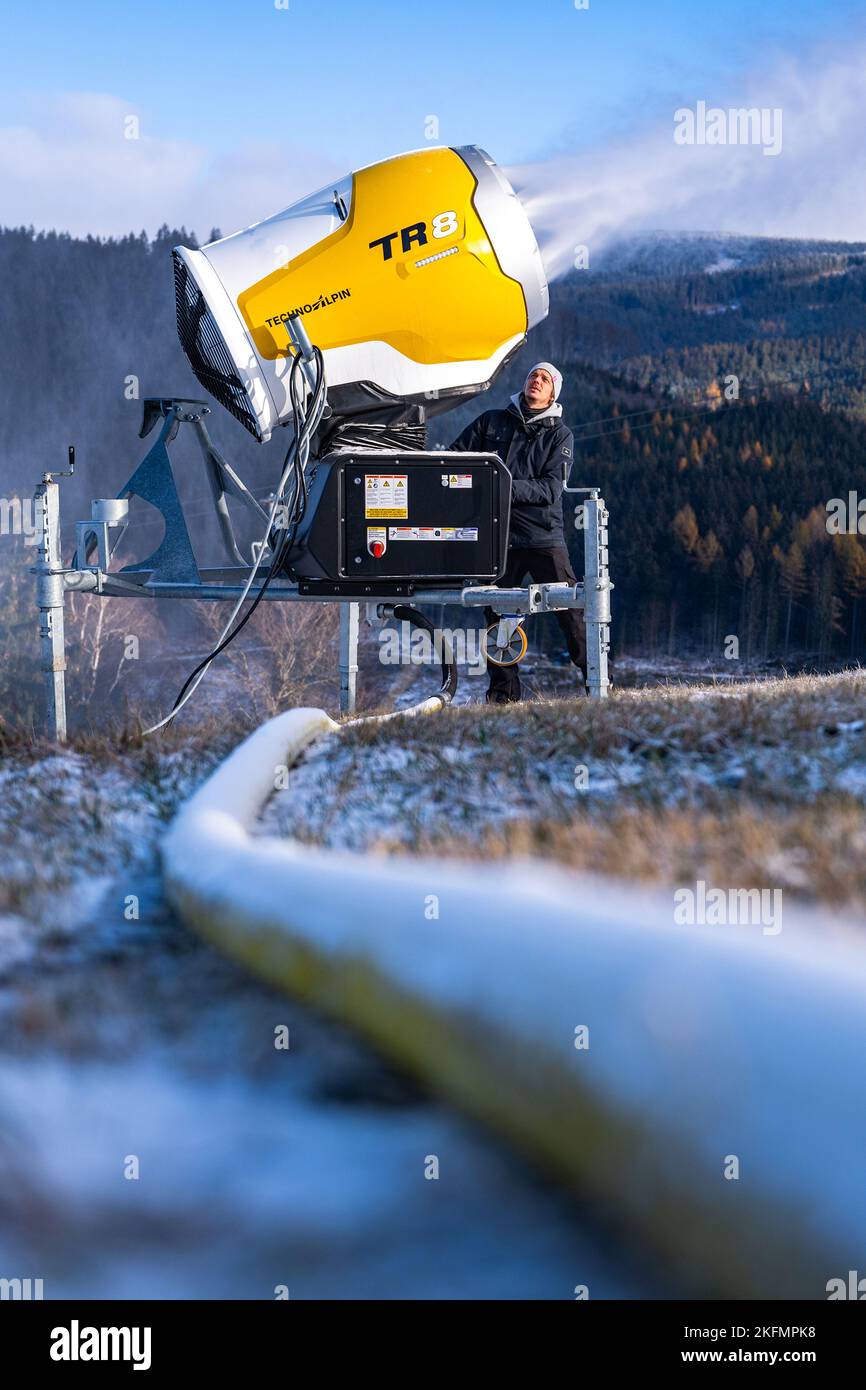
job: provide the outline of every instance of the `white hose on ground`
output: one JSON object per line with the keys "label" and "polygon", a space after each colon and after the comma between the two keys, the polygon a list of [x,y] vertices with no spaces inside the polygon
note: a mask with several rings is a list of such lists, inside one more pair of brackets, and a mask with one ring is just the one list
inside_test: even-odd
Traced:
{"label": "white hose on ground", "polygon": [[436,695],[427,698],[413,706],[379,715],[366,715],[344,721],[341,727],[362,723],[380,723],[440,712],[447,705],[444,696]]}
{"label": "white hose on ground", "polygon": [[163,843],[165,880],[170,900],[191,926],[259,973],[349,1023],[453,1101],[508,1136],[521,1150],[571,1182],[667,1258],[692,1290],[743,1298],[825,1298],[827,1281],[864,1267],[866,1196],[862,1175],[866,1143],[866,963],[863,936],[824,909],[787,911],[777,935],[752,927],[679,926],[674,920],[672,895],[562,870],[534,861],[474,864],[353,855],[249,834],[280,773],[313,740],[339,729],[322,710],[296,709],[265,724],[233,752],[181,811]]}

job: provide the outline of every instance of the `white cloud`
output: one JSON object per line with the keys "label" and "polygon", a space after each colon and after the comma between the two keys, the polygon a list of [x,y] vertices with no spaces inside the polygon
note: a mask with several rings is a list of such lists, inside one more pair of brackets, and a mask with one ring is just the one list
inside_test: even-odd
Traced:
{"label": "white cloud", "polygon": [[[147,115],[116,96],[98,93],[73,93],[35,102],[29,122],[0,128],[0,225],[32,225],[80,234],[116,235],[144,228],[152,234],[161,223],[193,229],[203,239],[214,225],[227,233],[269,215],[345,171],[324,156],[293,150],[282,141],[263,141],[215,159],[204,147],[184,140],[163,140],[147,134]],[[139,115],[140,138],[126,139],[127,117]]]}
{"label": "white cloud", "polygon": [[[551,276],[571,268],[575,245],[587,244],[591,255],[614,236],[643,229],[696,230],[857,240],[866,237],[866,95],[866,50],[860,42],[845,52],[810,61],[783,61],[727,90],[681,92],[665,112],[635,118],[632,137],[508,170],[535,226]],[[104,235],[182,224],[204,238],[214,225],[226,233],[260,219],[348,171],[322,152],[294,149],[273,137],[219,156],[193,141],[157,139],[148,133],[148,115],[116,95],[73,93],[35,99],[27,121],[0,129],[0,225],[22,224]],[[674,111],[703,99],[711,106],[782,108],[782,153],[768,158],[758,146],[685,146],[674,143]],[[125,119],[134,113],[141,116],[140,139],[125,139]]]}
{"label": "white cloud", "polygon": [[[633,137],[602,148],[508,170],[535,227],[550,276],[570,270],[576,245],[588,245],[591,255],[617,235],[648,229],[712,231],[760,235],[866,240],[866,87],[863,82],[866,52],[861,44],[847,53],[809,63],[788,61],[749,79],[726,95],[697,91],[686,94],[649,123],[637,121]],[[674,144],[674,110],[704,100],[713,107],[782,108],[782,149],[777,157],[766,157],[759,146],[687,146]]]}

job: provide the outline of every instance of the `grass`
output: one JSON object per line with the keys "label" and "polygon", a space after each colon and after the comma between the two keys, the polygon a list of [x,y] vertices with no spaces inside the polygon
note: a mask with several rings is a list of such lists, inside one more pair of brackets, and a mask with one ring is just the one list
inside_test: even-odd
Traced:
{"label": "grass", "polygon": [[0,719],[0,767],[7,756],[37,760],[65,751],[81,754],[101,765],[124,762],[141,754],[142,766],[166,753],[189,753],[217,751],[224,755],[257,726],[258,720],[245,710],[232,712],[209,710],[202,714],[198,712],[195,721],[179,719],[177,723],[159,731],[158,735],[145,736],[143,722],[129,720],[120,715],[104,714],[98,724],[88,724],[71,732],[67,742],[60,746],[31,725],[4,725]]}
{"label": "grass", "polygon": [[132,872],[131,865],[149,851],[179,806],[238,740],[225,730],[220,744],[177,736],[165,746],[135,739],[113,741],[109,733],[78,738],[65,748],[34,742],[19,752],[7,747],[0,759],[0,829],[3,845],[3,871],[0,877],[0,916],[9,912],[47,929],[73,911],[81,886],[122,870]]}
{"label": "grass", "polygon": [[657,883],[690,883],[701,877],[717,886],[781,888],[795,898],[866,908],[866,673],[858,669],[835,676],[805,676],[732,686],[672,687],[623,691],[607,702],[543,701],[503,707],[463,707],[431,718],[345,726],[338,744],[327,742],[309,755],[285,793],[275,798],[267,814],[271,824],[306,841],[368,851],[492,859],[528,854],[574,867]]}
{"label": "grass", "polygon": [[[339,738],[314,749],[267,812],[271,824],[308,842],[376,852],[493,859],[527,854],[573,867],[658,883],[692,883],[700,877],[718,886],[782,888],[795,898],[866,908],[866,671],[858,669],[838,675],[756,681],[735,686],[677,686],[621,691],[607,702],[552,700],[497,707],[467,706],[428,718],[344,725]],[[35,852],[41,825],[67,826],[68,842],[77,844],[86,825],[89,843],[123,806],[122,786],[161,823],[170,819],[182,797],[258,723],[248,713],[203,715],[195,724],[179,723],[152,739],[120,720],[76,734],[66,749],[103,773],[115,773],[109,795],[95,785],[74,806],[58,800],[51,773],[57,747],[23,732],[0,734],[0,768],[38,764],[41,772],[26,785],[7,783],[6,832],[23,859]],[[29,878],[11,874],[0,902],[20,911]],[[56,888],[74,865],[57,862],[47,876]]]}

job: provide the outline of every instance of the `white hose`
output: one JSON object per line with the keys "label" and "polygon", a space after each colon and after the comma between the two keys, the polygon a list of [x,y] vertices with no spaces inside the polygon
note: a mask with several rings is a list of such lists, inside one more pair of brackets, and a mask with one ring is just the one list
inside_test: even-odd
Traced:
{"label": "white hose", "polygon": [[397,1061],[577,1186],[688,1275],[691,1285],[731,1298],[825,1298],[827,1281],[861,1266],[866,1239],[866,1190],[861,1179],[866,1140],[866,963],[860,922],[845,922],[825,908],[785,908],[784,931],[765,935],[759,927],[681,926],[674,919],[672,894],[523,860],[492,864],[357,855],[249,834],[281,773],[312,740],[339,728],[322,710],[298,709],[270,720],[233,752],[183,809],[165,838],[163,856],[167,892],[176,909],[201,933],[264,977],[359,1028]]}

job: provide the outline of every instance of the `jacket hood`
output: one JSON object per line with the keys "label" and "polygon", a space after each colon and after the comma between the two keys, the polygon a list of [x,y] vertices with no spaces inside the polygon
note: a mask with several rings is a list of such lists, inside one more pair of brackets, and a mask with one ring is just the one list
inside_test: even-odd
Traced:
{"label": "jacket hood", "polygon": [[562,407],[559,403],[554,401],[549,407],[528,417],[524,415],[520,402],[521,392],[510,397],[511,406],[527,426],[548,419],[559,419],[562,415]]}

